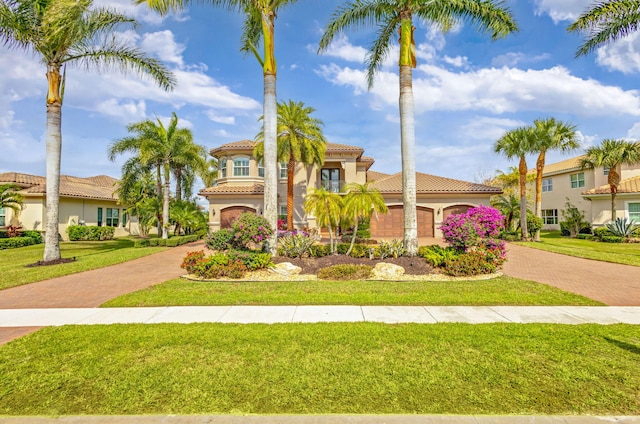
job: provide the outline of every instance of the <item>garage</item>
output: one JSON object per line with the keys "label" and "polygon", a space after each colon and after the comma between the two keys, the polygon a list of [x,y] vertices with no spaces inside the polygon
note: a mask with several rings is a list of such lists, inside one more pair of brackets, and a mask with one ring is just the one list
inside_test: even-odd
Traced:
{"label": "garage", "polygon": [[443,220],[447,218],[449,215],[466,213],[469,209],[473,207],[474,206],[466,205],[453,205],[455,206],[450,206],[444,209],[443,212]]}
{"label": "garage", "polygon": [[242,213],[247,212],[256,213],[256,210],[252,208],[243,206],[233,206],[221,210],[220,217],[220,228],[230,228],[233,221]]}
{"label": "garage", "polygon": [[[389,214],[378,214],[378,219],[376,220],[375,215],[371,218],[370,229],[372,238],[389,238],[402,239],[404,236],[404,214],[402,205],[388,206]],[[434,237],[434,218],[433,209],[424,207],[417,207],[417,215],[418,237]]]}

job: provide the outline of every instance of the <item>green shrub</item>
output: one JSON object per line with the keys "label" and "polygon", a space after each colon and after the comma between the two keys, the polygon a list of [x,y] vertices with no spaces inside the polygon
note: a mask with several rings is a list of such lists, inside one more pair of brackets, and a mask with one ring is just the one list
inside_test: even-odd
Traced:
{"label": "green shrub", "polygon": [[224,254],[233,262],[238,260],[245,266],[247,270],[252,271],[269,268],[275,264],[272,261],[272,257],[270,253],[247,251],[229,251]]}
{"label": "green shrub", "polygon": [[240,260],[232,260],[226,253],[216,253],[207,257],[201,252],[191,252],[183,261],[184,268],[191,271],[191,273],[203,278],[209,279],[226,278],[230,278],[234,279],[241,278],[245,275],[247,268]]}
{"label": "green shrub", "polygon": [[452,276],[468,276],[484,274],[489,274],[495,272],[497,268],[495,264],[489,261],[484,253],[479,251],[468,251],[470,252],[460,254],[457,258],[445,260],[445,273]]}
{"label": "green shrub", "polygon": [[32,230],[26,230],[22,232],[22,236],[25,237],[30,237],[34,240],[35,244],[41,244],[43,241],[42,233],[38,231]]}
{"label": "green shrub", "polygon": [[330,280],[358,280],[370,278],[373,267],[366,265],[344,264],[342,265],[336,265],[321,269],[317,274],[318,279]]}
{"label": "green shrub", "polygon": [[621,243],[624,241],[624,237],[617,236],[613,235],[609,236],[604,235],[606,236],[602,236],[600,239],[601,242],[610,243]]}
{"label": "green shrub", "polygon": [[385,241],[381,241],[377,247],[377,254],[380,259],[384,259],[387,257],[392,257],[397,258],[403,255],[406,251],[403,241],[395,239],[389,242]]}
{"label": "green shrub", "polygon": [[626,217],[624,218],[618,218],[614,221],[607,224],[606,226],[613,235],[621,237],[626,238],[632,237],[635,232],[640,229],[640,226],[631,221],[628,221]]}
{"label": "green shrub", "polygon": [[589,234],[577,234],[576,237],[577,239],[590,240],[596,240],[598,239],[594,236]]}
{"label": "green shrub", "polygon": [[451,246],[445,248],[437,245],[433,245],[431,246],[423,246],[418,249],[418,255],[423,257],[430,264],[434,267],[442,267],[447,260],[452,260],[457,258],[461,253]]}
{"label": "green shrub", "polygon": [[34,239],[31,237],[12,237],[10,238],[0,238],[0,249],[6,249],[17,248],[31,245],[36,244]]}
{"label": "green shrub", "polygon": [[598,227],[593,230],[594,235],[598,240],[602,241],[602,238],[607,236],[611,236],[615,235],[607,228],[605,227]]}
{"label": "green shrub", "polygon": [[206,240],[206,244],[209,249],[213,250],[222,251],[230,249],[232,245],[234,239],[234,235],[232,229],[221,229],[210,234]]}
{"label": "green shrub", "polygon": [[188,252],[183,261],[181,265],[181,268],[186,270],[189,274],[194,274],[199,264],[205,257],[204,251],[200,250],[201,251]]}
{"label": "green shrub", "polygon": [[533,238],[535,234],[538,230],[542,229],[544,222],[542,218],[538,217],[533,213],[527,210],[527,217],[526,215],[527,225],[527,231],[529,232],[529,236]]}
{"label": "green shrub", "polygon": [[330,245],[316,244],[312,246],[311,246],[309,250],[309,253],[311,257],[322,257],[327,256],[331,254]]}
{"label": "green shrub", "polygon": [[250,242],[258,245],[263,246],[271,235],[273,234],[273,230],[267,220],[263,217],[250,212],[244,212],[237,217],[232,223],[233,238],[233,243],[236,248],[244,249],[248,248]]}
{"label": "green shrub", "polygon": [[180,243],[180,237],[174,237],[167,239],[165,245],[168,247],[175,247],[182,243]]}
{"label": "green shrub", "polygon": [[134,240],[134,247],[138,248],[141,247],[146,247],[150,246],[150,239],[138,239]]}
{"label": "green shrub", "polygon": [[499,240],[500,239],[507,241],[520,241],[522,235],[518,232],[504,231],[502,231],[499,236]]}
{"label": "green shrub", "polygon": [[307,235],[300,233],[288,233],[285,235],[278,238],[278,242],[280,245],[282,256],[293,258],[301,258],[310,255],[310,250],[314,243],[313,239]]}
{"label": "green shrub", "polygon": [[107,226],[103,227],[99,226],[87,226],[73,225],[67,227],[66,231],[71,241],[100,241],[113,239],[115,232],[115,227]]}

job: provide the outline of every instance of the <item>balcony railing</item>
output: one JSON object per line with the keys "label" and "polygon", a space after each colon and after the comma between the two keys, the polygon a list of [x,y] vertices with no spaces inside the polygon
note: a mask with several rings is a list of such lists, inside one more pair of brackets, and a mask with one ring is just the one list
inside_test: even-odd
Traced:
{"label": "balcony railing", "polygon": [[336,193],[340,193],[342,189],[346,182],[342,180],[332,180],[330,181],[322,181],[318,183],[316,188],[324,188],[328,191]]}

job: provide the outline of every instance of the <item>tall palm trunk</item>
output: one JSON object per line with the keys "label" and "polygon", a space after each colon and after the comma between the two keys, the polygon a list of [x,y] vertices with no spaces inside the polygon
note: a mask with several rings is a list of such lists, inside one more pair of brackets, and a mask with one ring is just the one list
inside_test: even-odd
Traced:
{"label": "tall palm trunk", "polygon": [[177,202],[182,200],[182,168],[178,168],[175,170],[176,184],[176,190],[175,194]]}
{"label": "tall palm trunk", "polygon": [[415,144],[414,104],[412,86],[412,69],[415,65],[415,57],[413,53],[414,46],[413,41],[413,30],[410,12],[404,12],[400,15],[402,19],[401,30],[401,44],[399,82],[400,86],[399,95],[399,103],[401,134],[401,148],[403,195],[404,223],[404,246],[409,256],[415,256],[418,250],[416,200]]}
{"label": "tall palm trunk", "polygon": [[[160,197],[164,198],[163,192],[162,173],[161,164],[158,162],[156,165],[156,195],[159,201]],[[162,237],[163,231],[163,216],[162,211],[156,211],[157,225],[157,233],[158,237]]]}
{"label": "tall palm trunk", "polygon": [[349,249],[347,250],[346,255],[348,256],[350,255],[356,240],[359,222],[359,220],[357,217],[355,220],[352,237]]}
{"label": "tall palm trunk", "polygon": [[[536,184],[535,213],[537,218],[542,218],[542,207],[541,202],[542,184],[542,180],[544,165],[545,163],[546,151],[542,150],[539,155],[537,159],[536,166]],[[540,229],[537,229],[534,236],[534,241],[540,241]]]}
{"label": "tall palm trunk", "polygon": [[519,164],[519,174],[520,176],[519,180],[520,186],[520,216],[521,234],[522,240],[526,240],[528,238],[527,217],[527,210],[526,187],[526,182],[527,168],[525,156],[521,156]]}
{"label": "tall palm trunk", "polygon": [[45,242],[43,260],[44,262],[57,260],[61,258],[59,242],[59,193],[62,133],[61,132],[61,120],[62,106],[60,64],[48,64],[47,69],[48,91],[46,105],[46,213]]}
{"label": "tall palm trunk", "polygon": [[169,215],[170,186],[170,167],[168,163],[164,163],[164,173],[165,181],[164,179],[163,200],[162,217],[163,222],[162,229],[162,239],[168,239]]}
{"label": "tall palm trunk", "polygon": [[294,179],[295,167],[296,163],[292,153],[287,164],[287,230],[292,232],[294,228],[293,223],[293,214],[294,192]]}
{"label": "tall palm trunk", "polygon": [[263,125],[264,139],[264,216],[274,230],[273,234],[267,242],[267,249],[273,255],[277,255],[277,208],[277,190],[278,186],[277,179],[277,111],[276,82],[276,69],[274,53],[274,24],[275,14],[270,10],[262,9],[262,21],[264,52],[264,61],[263,65],[264,75]]}
{"label": "tall palm trunk", "polygon": [[611,217],[612,221],[616,221],[616,199],[618,186],[620,182],[620,176],[617,171],[616,167],[610,167],[608,178],[608,182],[610,186],[611,194]]}

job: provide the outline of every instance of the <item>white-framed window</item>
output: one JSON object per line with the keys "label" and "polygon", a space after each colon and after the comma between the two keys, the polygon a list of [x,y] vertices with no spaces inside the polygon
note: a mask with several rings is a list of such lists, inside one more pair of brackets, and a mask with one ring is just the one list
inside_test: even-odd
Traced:
{"label": "white-framed window", "polygon": [[6,209],[4,208],[0,208],[0,227],[2,227],[6,226]]}
{"label": "white-framed window", "polygon": [[219,161],[220,165],[220,177],[222,178],[226,178],[227,174],[227,160],[224,156],[222,159],[221,157]]}
{"label": "white-framed window", "polygon": [[553,187],[552,178],[547,178],[542,180],[542,192],[549,192],[553,191]]}
{"label": "white-framed window", "polygon": [[603,175],[607,176],[609,173],[610,167],[605,167],[607,166],[603,167]]}
{"label": "white-framed window", "polygon": [[282,205],[283,204],[279,205],[279,211],[278,216],[279,214],[279,219],[285,219],[286,221],[287,215],[287,206],[286,204]]}
{"label": "white-framed window", "polygon": [[279,168],[279,178],[282,179],[286,179],[287,177],[287,163],[285,162],[281,162]]}
{"label": "white-framed window", "polygon": [[635,202],[631,203],[631,202],[627,204],[628,217],[630,221],[636,223],[640,223],[640,202]]}
{"label": "white-framed window", "polygon": [[558,210],[556,209],[550,209],[544,210],[543,208],[542,213],[542,218],[545,225],[554,225],[558,224]]}
{"label": "white-framed window", "polygon": [[113,208],[106,208],[106,226],[110,226],[117,227],[119,222],[119,209]]}
{"label": "white-framed window", "polygon": [[103,218],[103,209],[104,208],[100,207],[98,208],[97,209],[97,226],[102,226]]}
{"label": "white-framed window", "polygon": [[584,188],[585,184],[584,173],[578,173],[574,174],[571,174],[570,177],[571,184],[571,188]]}
{"label": "white-framed window", "polygon": [[249,176],[249,159],[247,158],[235,158],[233,161],[233,175],[236,176]]}
{"label": "white-framed window", "polygon": [[262,178],[264,178],[264,165],[262,161],[259,161],[258,164],[258,176]]}

